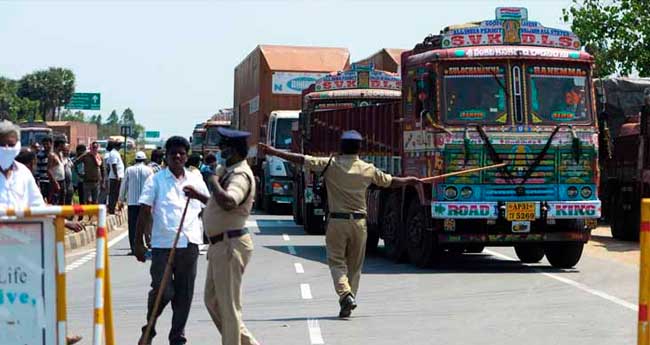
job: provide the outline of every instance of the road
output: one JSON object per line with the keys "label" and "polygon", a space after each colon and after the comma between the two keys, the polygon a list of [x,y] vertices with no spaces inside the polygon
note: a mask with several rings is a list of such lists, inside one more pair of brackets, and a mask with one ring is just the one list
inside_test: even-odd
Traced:
{"label": "road", "polygon": [[[324,236],[307,236],[288,217],[257,215],[249,222],[257,248],[244,280],[244,318],[247,325],[262,344],[302,345],[307,344],[540,344],[605,345],[636,343],[636,307],[638,288],[638,244],[613,241],[606,229],[598,228],[577,267],[571,270],[555,270],[545,261],[536,265],[523,265],[516,261],[512,248],[488,248],[484,253],[446,258],[445,263],[435,269],[418,269],[407,264],[395,264],[378,255],[367,257],[358,298],[359,307],[349,320],[338,320],[338,305],[325,261]],[[116,344],[136,344],[145,318],[146,298],[149,283],[148,264],[138,263],[134,257],[126,256],[128,244],[123,235],[114,238],[110,252]],[[84,336],[87,345],[92,337],[93,269],[92,253],[76,253],[68,258],[69,332]],[[190,344],[220,344],[220,338],[203,304],[203,287],[207,263],[203,252],[200,260],[194,301],[187,332]],[[172,311],[168,306],[159,323],[156,344],[165,344]]]}

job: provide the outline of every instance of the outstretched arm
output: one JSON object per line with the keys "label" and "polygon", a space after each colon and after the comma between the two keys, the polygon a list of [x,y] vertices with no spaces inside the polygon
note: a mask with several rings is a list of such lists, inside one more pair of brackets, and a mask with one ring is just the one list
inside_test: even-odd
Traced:
{"label": "outstretched arm", "polygon": [[389,187],[390,188],[399,188],[405,186],[421,184],[421,180],[416,177],[410,176],[406,177],[392,177],[391,183]]}
{"label": "outstretched arm", "polygon": [[272,147],[262,143],[258,143],[258,147],[261,152],[267,155],[277,156],[278,157],[286,160],[296,164],[303,165],[305,160],[305,156],[301,154],[293,153],[286,152],[278,150]]}

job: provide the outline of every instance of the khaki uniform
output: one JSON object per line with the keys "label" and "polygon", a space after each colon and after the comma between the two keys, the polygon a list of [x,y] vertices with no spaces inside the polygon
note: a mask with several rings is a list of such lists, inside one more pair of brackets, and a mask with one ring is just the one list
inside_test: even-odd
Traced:
{"label": "khaki uniform", "polygon": [[[324,175],[327,188],[328,207],[330,213],[367,213],[366,194],[368,187],[372,184],[382,187],[389,187],[392,181],[392,177],[384,173],[371,164],[363,161],[356,155],[341,155],[333,158]],[[329,218],[327,225],[326,240],[327,258],[336,291],[341,299],[349,293],[356,295],[358,290],[361,271],[364,260],[367,235],[366,220],[362,219],[353,220]],[[304,166],[309,170],[316,172],[322,172],[328,164],[329,158],[305,156]]]}
{"label": "khaki uniform", "polygon": [[[242,310],[241,291],[242,277],[246,267],[251,258],[254,247],[250,234],[246,234],[240,237],[232,238],[225,236],[223,240],[209,246],[207,257],[209,262],[207,272],[204,299],[205,304],[212,319],[222,336],[222,345],[255,345],[259,344],[244,324],[242,320]],[[252,208],[255,192],[254,178],[251,170],[245,160],[226,169],[224,174],[220,179],[221,185],[235,200],[238,205],[235,209],[228,211],[221,208],[216,202],[214,197],[210,198],[203,214],[203,223],[206,234],[210,237],[232,230],[238,230],[243,229]],[[248,180],[244,174],[249,176]]]}

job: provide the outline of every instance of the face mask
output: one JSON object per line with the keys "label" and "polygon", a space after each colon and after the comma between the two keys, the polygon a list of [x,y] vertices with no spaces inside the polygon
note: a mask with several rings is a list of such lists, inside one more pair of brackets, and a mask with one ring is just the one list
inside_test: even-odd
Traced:
{"label": "face mask", "polygon": [[21,149],[20,142],[17,142],[15,146],[11,147],[0,147],[0,167],[4,170],[8,170],[14,162],[15,159],[19,153]]}

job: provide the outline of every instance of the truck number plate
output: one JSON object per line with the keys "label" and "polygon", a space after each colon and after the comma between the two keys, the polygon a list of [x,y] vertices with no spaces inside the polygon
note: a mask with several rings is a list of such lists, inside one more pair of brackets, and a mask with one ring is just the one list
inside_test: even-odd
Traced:
{"label": "truck number plate", "polygon": [[506,221],[528,221],[535,220],[536,213],[535,206],[535,202],[507,202],[506,205]]}

